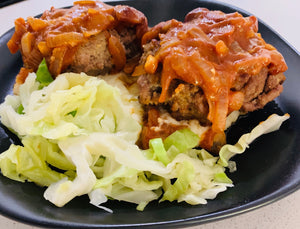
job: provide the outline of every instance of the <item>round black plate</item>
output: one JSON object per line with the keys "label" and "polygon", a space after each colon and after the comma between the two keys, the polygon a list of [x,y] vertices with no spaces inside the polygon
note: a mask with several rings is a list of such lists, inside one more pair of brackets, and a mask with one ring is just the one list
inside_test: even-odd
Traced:
{"label": "round black plate", "polygon": [[[300,188],[300,92],[299,88],[300,82],[300,60],[299,53],[292,48],[275,32],[260,21],[259,29],[266,41],[274,45],[284,56],[289,68],[286,74],[287,78],[284,91],[276,101],[269,104],[262,110],[253,113],[242,119],[229,131],[228,136],[230,142],[235,142],[240,135],[248,131],[272,113],[283,113],[288,112],[291,116],[290,120],[285,123],[279,131],[263,136],[253,143],[249,149],[243,154],[235,157],[239,171],[229,175],[236,185],[223,193],[219,194],[215,200],[209,201],[207,205],[192,206],[182,203],[171,203],[165,202],[160,204],[153,202],[142,212],[137,211],[134,205],[116,201],[110,201],[106,206],[114,210],[113,214],[107,213],[89,204],[86,196],[76,198],[62,208],[58,208],[43,199],[44,189],[30,183],[19,183],[0,176],[0,213],[6,216],[22,222],[45,227],[68,228],[131,227],[157,227],[162,224],[166,227],[183,226],[188,226],[220,219],[254,209],[279,199]],[[182,20],[187,12],[197,7],[205,7],[213,10],[217,9],[226,12],[238,11],[247,16],[247,12],[231,6],[213,1],[187,0],[139,0],[137,1],[117,1],[109,4],[125,4],[130,5],[144,12],[148,18],[150,27],[163,20],[174,18]],[[4,100],[5,96],[10,93],[17,73],[22,64],[20,54],[11,55],[5,45],[13,33],[12,29],[0,38],[0,102]],[[0,127],[0,152],[6,150],[14,139],[11,138],[11,134],[3,127]]]}

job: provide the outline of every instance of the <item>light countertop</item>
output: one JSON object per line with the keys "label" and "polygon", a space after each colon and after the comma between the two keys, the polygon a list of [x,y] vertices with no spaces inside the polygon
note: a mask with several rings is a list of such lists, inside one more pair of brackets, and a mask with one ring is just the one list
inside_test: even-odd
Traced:
{"label": "light countertop", "polygon": [[[249,229],[256,228],[289,229],[300,228],[300,189],[294,193],[276,202],[252,211],[236,216],[215,222],[197,226],[190,228],[194,229],[237,228]],[[300,15],[299,11],[300,5],[300,1],[296,0],[224,0],[221,2],[226,2],[236,6],[249,12],[259,18],[275,30],[298,51],[300,51],[300,31],[299,27],[300,19]],[[57,7],[72,5],[73,0],[27,0],[0,9],[0,36],[14,26],[14,20],[18,17],[24,17],[38,15],[52,6]],[[38,227],[23,224],[7,218],[0,216],[0,228],[13,229],[37,229]]]}

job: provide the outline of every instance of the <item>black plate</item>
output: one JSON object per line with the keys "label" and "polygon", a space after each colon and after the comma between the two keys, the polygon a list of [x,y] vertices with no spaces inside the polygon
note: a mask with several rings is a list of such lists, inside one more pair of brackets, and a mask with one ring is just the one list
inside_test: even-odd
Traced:
{"label": "black plate", "polygon": [[[233,142],[243,133],[248,131],[272,113],[283,113],[288,112],[291,116],[290,120],[284,124],[279,131],[263,136],[253,143],[245,153],[235,158],[238,167],[238,171],[230,175],[236,186],[223,193],[219,194],[215,200],[209,201],[207,205],[191,206],[187,204],[170,203],[166,202],[160,204],[153,202],[142,212],[137,212],[134,205],[115,201],[111,201],[106,205],[114,210],[114,214],[104,212],[90,205],[86,196],[76,198],[62,208],[55,207],[43,198],[44,189],[30,183],[19,183],[0,176],[0,213],[8,217],[27,223],[40,226],[65,228],[128,227],[150,226],[157,227],[161,225],[170,227],[179,226],[188,226],[212,221],[234,215],[260,207],[279,199],[297,190],[300,186],[300,92],[299,88],[300,58],[298,53],[272,29],[260,22],[259,29],[266,41],[274,45],[284,56],[289,68],[286,74],[285,90],[277,100],[269,104],[262,110],[255,112],[240,120],[228,133],[229,141]],[[117,1],[111,4],[128,4],[144,12],[148,19],[151,26],[163,20],[175,18],[182,20],[187,12],[197,7],[205,7],[213,10],[217,9],[226,12],[238,11],[247,16],[247,12],[231,6],[213,1],[182,0],[139,0],[137,1]],[[12,29],[0,38],[0,101],[2,102],[7,94],[11,92],[15,76],[22,64],[20,54],[11,55],[5,45],[13,33]],[[5,151],[13,140],[3,126],[0,130],[0,151]]]}

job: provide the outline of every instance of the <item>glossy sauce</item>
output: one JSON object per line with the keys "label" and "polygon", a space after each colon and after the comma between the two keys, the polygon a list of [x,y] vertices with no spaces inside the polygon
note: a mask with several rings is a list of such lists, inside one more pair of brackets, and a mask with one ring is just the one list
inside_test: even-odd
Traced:
{"label": "glossy sauce", "polygon": [[[219,11],[210,11],[199,7],[187,15],[184,23],[173,20],[163,22],[152,28],[149,32],[145,34],[142,40],[144,44],[153,39],[160,39],[160,47],[158,51],[155,55],[157,62],[162,64],[161,82],[162,88],[162,92],[159,99],[159,103],[164,103],[171,81],[175,79],[179,79],[202,88],[209,106],[209,112],[207,118],[212,124],[211,128],[205,135],[202,141],[205,148],[210,149],[215,140],[225,138],[224,130],[227,116],[230,112],[240,109],[244,101],[242,92],[231,90],[234,82],[239,75],[244,74],[254,75],[259,73],[263,67],[268,67],[270,75],[285,71],[287,67],[283,58],[279,52],[272,46],[266,43],[257,32],[258,29],[257,20],[254,16],[244,17],[238,13],[225,14]],[[150,73],[153,73],[153,66]]]}

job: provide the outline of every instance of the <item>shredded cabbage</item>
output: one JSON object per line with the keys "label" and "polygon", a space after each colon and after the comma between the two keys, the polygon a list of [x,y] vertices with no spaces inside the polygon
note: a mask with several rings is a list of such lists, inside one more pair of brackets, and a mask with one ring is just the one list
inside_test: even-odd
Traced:
{"label": "shredded cabbage", "polygon": [[274,114],[270,116],[266,119],[266,120],[262,122],[257,126],[249,133],[248,134],[244,134],[235,145],[230,145],[228,144],[223,146],[219,152],[220,158],[218,163],[223,166],[228,166],[228,163],[229,159],[233,157],[234,155],[243,153],[249,146],[249,144],[262,135],[265,134],[275,131],[279,129],[282,123],[290,117],[289,114],[284,114],[286,115],[281,116]]}
{"label": "shredded cabbage", "polygon": [[[120,91],[109,85],[105,81],[82,74],[67,73],[63,74],[45,88],[39,90],[39,82],[36,81],[36,75],[32,72],[27,78],[25,83],[20,86],[20,96],[8,96],[0,108],[1,122],[15,132],[21,137],[29,135],[40,136],[50,139],[56,139],[95,132],[118,132],[122,130],[127,137],[127,141],[135,141],[140,131],[140,125],[137,121],[133,119],[127,107],[124,107]],[[16,113],[16,109],[21,103],[24,107],[23,114]]]}
{"label": "shredded cabbage", "polygon": [[26,180],[35,182],[37,184],[43,186],[48,186],[60,180],[66,176],[61,173],[57,172],[53,170],[49,167],[48,162],[50,165],[49,157],[56,156],[61,168],[74,168],[69,162],[65,160],[64,156],[57,152],[58,148],[57,145],[52,143],[45,139],[41,137],[25,137],[22,141],[24,147],[16,145],[11,145],[9,149],[0,155],[0,167],[3,174],[11,179],[23,182]]}
{"label": "shredded cabbage", "polygon": [[255,138],[265,133],[276,130],[289,117],[275,115],[260,124],[250,133],[242,136],[236,145],[225,145],[220,152],[220,157],[213,156],[203,149],[193,149],[200,141],[198,135],[187,129],[177,131],[165,139],[151,139],[149,150],[141,150],[135,143],[138,139],[141,129],[141,107],[138,101],[135,85],[127,89],[120,79],[121,75],[108,76],[101,79],[83,74],[66,73],[59,76],[52,82],[42,83],[38,81],[35,74],[31,73],[20,87],[20,95],[7,95],[4,103],[0,105],[0,112],[1,122],[21,138],[23,146],[13,145],[0,155],[0,167],[3,175],[20,182],[29,181],[42,186],[48,186],[44,194],[45,198],[57,206],[62,207],[77,196],[88,194],[90,199],[90,203],[108,211],[112,211],[101,205],[109,199],[131,202],[137,204],[137,210],[143,210],[148,203],[154,200],[186,202],[190,204],[205,204],[207,200],[215,198],[217,194],[234,185],[224,172],[230,158],[237,153],[242,153]]}

